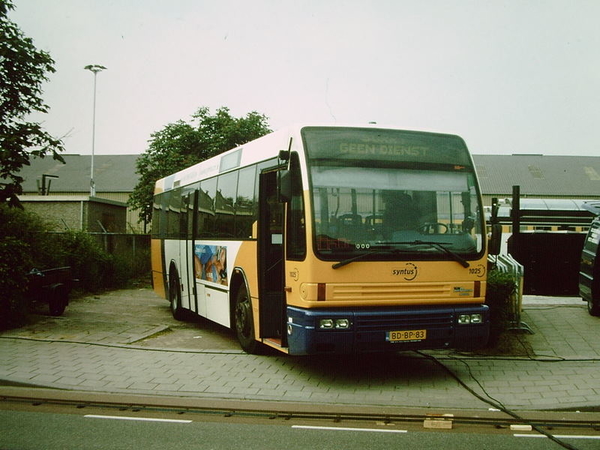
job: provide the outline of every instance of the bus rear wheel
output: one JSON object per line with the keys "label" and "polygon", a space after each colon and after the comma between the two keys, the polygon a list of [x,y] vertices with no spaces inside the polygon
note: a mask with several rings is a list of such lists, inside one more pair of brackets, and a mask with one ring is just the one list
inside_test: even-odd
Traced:
{"label": "bus rear wheel", "polygon": [[169,295],[170,307],[172,314],[175,319],[180,321],[184,319],[184,310],[182,306],[181,297],[181,290],[177,273],[173,273],[170,277],[169,288]]}
{"label": "bus rear wheel", "polygon": [[238,291],[235,299],[234,314],[235,328],[238,341],[242,349],[246,352],[251,354],[255,354],[259,353],[259,343],[255,339],[254,323],[253,318],[252,306],[250,298],[245,287],[241,287]]}

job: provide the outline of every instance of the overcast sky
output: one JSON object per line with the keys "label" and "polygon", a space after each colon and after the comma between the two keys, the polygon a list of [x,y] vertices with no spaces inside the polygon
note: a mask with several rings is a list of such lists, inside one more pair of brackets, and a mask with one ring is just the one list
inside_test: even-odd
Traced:
{"label": "overcast sky", "polygon": [[13,0],[16,8],[9,16],[38,47],[51,53],[57,71],[44,86],[44,98],[52,111],[40,119],[54,136],[64,136],[67,153],[91,154],[92,142],[93,73],[82,69],[90,63],[108,67],[97,75],[96,154],[128,154],[145,152],[152,133],[177,120],[188,120],[199,107],[229,107],[233,115],[242,116],[253,110],[266,115],[273,130],[297,122],[364,123],[372,121],[404,128],[460,134],[474,154],[534,153],[600,156],[600,0],[296,0]]}

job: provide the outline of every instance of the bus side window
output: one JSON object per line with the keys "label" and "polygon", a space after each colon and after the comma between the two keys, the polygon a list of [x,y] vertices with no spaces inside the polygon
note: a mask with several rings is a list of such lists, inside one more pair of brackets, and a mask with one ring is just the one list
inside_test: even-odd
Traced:
{"label": "bus side window", "polygon": [[162,199],[163,217],[162,215],[163,220],[161,220],[161,234],[166,238],[172,238],[173,224],[175,220],[175,213],[172,212],[173,201],[174,191],[168,191],[163,194]]}
{"label": "bus side window", "polygon": [[152,219],[151,232],[153,238],[160,238],[164,237],[164,233],[161,229],[161,225],[164,221],[162,215],[163,208],[162,207],[162,201],[164,194],[159,194],[154,198]]}
{"label": "bus side window", "polygon": [[238,181],[238,170],[218,176],[218,184],[215,201],[216,221],[216,232],[218,237],[225,238],[230,238],[234,237],[234,201],[236,194]]}
{"label": "bus side window", "polygon": [[256,166],[252,166],[240,170],[238,184],[237,195],[235,201],[235,236],[243,239],[252,237],[252,224],[257,220],[255,204]]}
{"label": "bus side window", "polygon": [[169,238],[180,239],[180,227],[181,205],[181,190],[182,189],[178,188],[171,191],[168,209],[167,235]]}
{"label": "bus side window", "polygon": [[287,258],[293,260],[303,260],[306,255],[306,237],[305,214],[303,194],[301,176],[299,158],[297,152],[291,153],[290,167],[290,171],[292,186],[292,195],[291,200],[288,204],[287,225],[287,234],[286,238],[287,246]]}
{"label": "bus side window", "polygon": [[202,182],[198,194],[199,195],[198,202],[197,234],[198,237],[214,237],[215,229],[215,216],[214,201],[216,193],[216,177]]}
{"label": "bus side window", "polygon": [[252,226],[256,225],[259,218],[259,190],[261,175],[264,169],[275,167],[279,162],[277,158],[274,158],[269,160],[263,161],[256,165],[255,180],[255,185],[254,189],[255,195],[255,200],[252,206],[252,213],[253,221]]}

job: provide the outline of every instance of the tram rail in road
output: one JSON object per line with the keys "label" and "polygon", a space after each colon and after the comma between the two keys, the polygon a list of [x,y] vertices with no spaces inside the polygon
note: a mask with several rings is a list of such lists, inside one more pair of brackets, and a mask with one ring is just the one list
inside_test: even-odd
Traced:
{"label": "tram rail in road", "polygon": [[0,386],[0,409],[38,411],[58,410],[62,413],[82,415],[87,418],[174,423],[182,423],[222,421],[261,422],[285,424],[296,429],[315,430],[375,432],[382,433],[400,433],[423,431],[423,423],[433,417],[450,417],[453,431],[471,433],[506,433],[520,438],[533,437],[547,437],[533,431],[528,434],[521,431],[523,425],[531,425],[547,431],[560,439],[573,439],[600,440],[600,417],[597,413],[544,411],[520,412],[522,420],[518,420],[500,411],[470,410],[440,411],[425,410],[401,408],[336,405],[315,405],[304,403],[262,402],[214,399],[168,398],[149,396],[107,394]]}

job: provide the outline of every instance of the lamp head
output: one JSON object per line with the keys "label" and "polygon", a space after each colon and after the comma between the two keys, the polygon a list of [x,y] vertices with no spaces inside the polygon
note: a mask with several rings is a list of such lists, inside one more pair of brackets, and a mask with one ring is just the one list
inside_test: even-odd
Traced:
{"label": "lamp head", "polygon": [[95,74],[103,70],[104,70],[108,69],[104,66],[100,65],[93,64],[95,65],[88,65],[83,68],[86,70],[88,70],[94,73]]}

